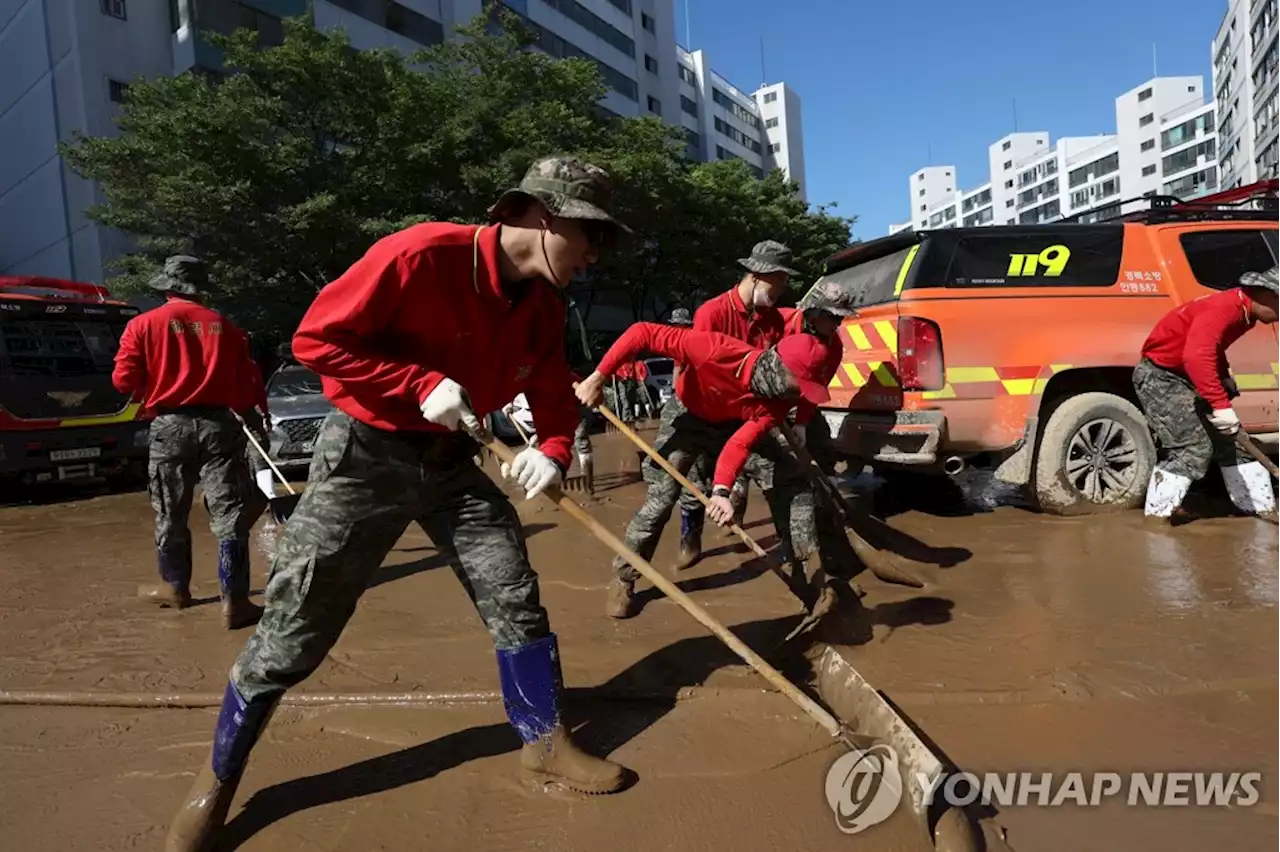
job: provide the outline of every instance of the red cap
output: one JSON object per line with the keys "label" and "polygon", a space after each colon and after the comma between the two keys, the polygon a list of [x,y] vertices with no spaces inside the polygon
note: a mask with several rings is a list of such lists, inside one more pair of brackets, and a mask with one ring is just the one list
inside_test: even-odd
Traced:
{"label": "red cap", "polygon": [[828,401],[830,397],[827,385],[831,377],[827,375],[829,356],[828,347],[814,335],[802,333],[785,337],[777,344],[776,349],[781,361],[797,379],[803,398],[812,403],[817,404]]}

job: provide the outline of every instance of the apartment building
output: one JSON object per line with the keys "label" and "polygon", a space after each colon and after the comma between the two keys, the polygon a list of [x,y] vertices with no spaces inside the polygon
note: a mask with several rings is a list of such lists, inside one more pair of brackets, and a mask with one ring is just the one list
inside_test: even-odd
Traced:
{"label": "apartment building", "polygon": [[911,220],[890,226],[890,233],[912,228],[918,230],[947,227],[1046,223],[1067,216],[1079,216],[1087,222],[1119,213],[1125,200],[1156,194],[1170,194],[1189,199],[1218,188],[1215,103],[1206,101],[1202,77],[1155,77],[1115,99],[1116,133],[1062,138],[1051,144],[1048,132],[1015,132],[989,145],[987,181],[969,190],[961,190],[955,166],[929,166],[909,176]]}
{"label": "apartment building", "polygon": [[1219,162],[1222,187],[1230,188],[1277,176],[1278,140],[1280,136],[1280,124],[1277,120],[1277,92],[1279,88],[1277,6],[1275,0],[1230,0],[1227,10],[1212,43],[1212,73],[1220,147]]}
{"label": "apartment building", "polygon": [[774,168],[782,169],[789,179],[798,184],[801,197],[806,197],[800,97],[784,83],[767,84],[749,94],[735,87],[712,69],[704,51],[691,52],[677,46],[681,124],[685,130],[690,158],[706,162],[741,158],[760,177]]}
{"label": "apartment building", "polygon": [[[0,159],[0,274],[38,274],[100,282],[106,277],[106,261],[131,249],[129,239],[91,223],[84,211],[104,200],[98,187],[72,173],[57,154],[57,145],[78,135],[105,136],[117,132],[113,122],[131,79],[220,68],[220,55],[207,36],[243,28],[257,31],[264,46],[281,43],[284,19],[312,10],[318,29],[343,28],[356,48],[391,47],[407,54],[442,41],[483,11],[483,0],[167,0],[12,0],[0,4],[0,132],[4,154]],[[677,50],[673,0],[502,0],[538,34],[537,47],[556,58],[583,57],[596,62],[607,88],[599,108],[620,116],[657,116],[675,126],[690,127],[687,100],[693,102],[696,139],[689,152],[701,159],[740,156],[762,172],[777,165],[803,186],[803,139],[798,95],[781,83],[747,96],[730,85],[706,65],[704,56]]]}

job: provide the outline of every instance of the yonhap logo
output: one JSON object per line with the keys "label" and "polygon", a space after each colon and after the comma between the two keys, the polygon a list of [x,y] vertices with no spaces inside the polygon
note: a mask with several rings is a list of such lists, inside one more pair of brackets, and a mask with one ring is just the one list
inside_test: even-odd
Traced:
{"label": "yonhap logo", "polygon": [[825,787],[827,801],[834,813],[837,826],[845,834],[856,834],[889,818],[896,809],[902,798],[902,780],[895,751],[884,745],[876,745],[864,750],[853,750],[837,759],[827,773]]}

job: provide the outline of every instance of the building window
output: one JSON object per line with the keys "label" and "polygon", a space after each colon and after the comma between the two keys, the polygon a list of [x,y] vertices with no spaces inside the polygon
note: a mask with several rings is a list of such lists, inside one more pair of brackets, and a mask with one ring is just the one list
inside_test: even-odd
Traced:
{"label": "building window", "polygon": [[126,0],[100,0],[100,10],[102,14],[122,20],[127,20]]}
{"label": "building window", "polygon": [[628,15],[632,15],[632,6],[630,0],[609,0],[610,3],[620,10]]}
{"label": "building window", "polygon": [[721,106],[747,125],[752,128],[757,128],[761,125],[758,116],[745,107],[735,101],[720,89],[713,87],[712,96],[713,101]]}
{"label": "building window", "polygon": [[661,115],[661,105],[659,100],[652,96],[647,96],[647,107],[649,112],[657,115]]}
{"label": "building window", "polygon": [[763,103],[774,103],[777,99],[777,93],[772,91],[766,93],[763,98]]}
{"label": "building window", "polygon": [[646,53],[644,60],[645,67],[647,71],[656,75],[658,72],[658,63],[656,59]]}
{"label": "building window", "polygon": [[1007,151],[1011,149],[1011,141],[1007,140],[1002,145],[1002,151]]}
{"label": "building window", "polygon": [[1010,161],[1005,161],[1003,168],[1004,170],[1008,170],[1012,167],[1013,163],[1010,159]]}
{"label": "building window", "polygon": [[594,35],[600,38],[621,52],[632,58],[636,57],[634,40],[592,12],[576,0],[542,0],[547,4]]}
{"label": "building window", "polygon": [[695,72],[683,64],[678,64],[678,75],[680,79],[689,84],[696,86],[697,80]]}
{"label": "building window", "polygon": [[1149,113],[1141,117],[1139,121],[1139,127],[1148,126],[1154,122],[1154,114]]}
{"label": "building window", "polygon": [[1153,164],[1148,166],[1144,166],[1141,173],[1143,177],[1154,175],[1157,169],[1156,165]]}
{"label": "building window", "polygon": [[1201,156],[1212,161],[1216,151],[1216,139],[1210,138],[1199,143],[1164,157],[1162,161],[1162,175],[1167,177],[1173,174],[1196,166]]}
{"label": "building window", "polygon": [[1149,139],[1142,142],[1140,148],[1141,152],[1145,152],[1153,149],[1155,145],[1155,139]]}
{"label": "building window", "polygon": [[1139,92],[1138,97],[1138,101],[1141,102],[1147,100],[1153,96],[1153,89],[1149,87]]}
{"label": "building window", "polygon": [[582,58],[595,62],[605,84],[610,88],[632,101],[638,102],[638,87],[635,80],[604,62],[594,57],[542,26],[522,16],[521,22],[538,36],[536,46],[552,57],[559,59],[568,58]]}
{"label": "building window", "polygon": [[775,153],[775,154],[780,152],[782,148],[782,143],[771,143],[770,148],[771,152]]}
{"label": "building window", "polygon": [[681,106],[683,111],[688,114],[696,117],[698,113],[697,105],[695,101],[683,95],[681,97]]}
{"label": "building window", "polygon": [[1081,167],[1073,170],[1069,173],[1069,187],[1074,188],[1093,179],[1119,170],[1119,156],[1117,152]]}
{"label": "building window", "polygon": [[108,79],[108,93],[110,101],[117,103],[123,103],[129,87],[129,84],[113,79]]}
{"label": "building window", "polygon": [[761,152],[761,147],[759,142],[751,138],[727,122],[716,116],[714,122],[715,129],[736,142],[757,154]]}
{"label": "building window", "polygon": [[1161,133],[1162,151],[1178,145],[1190,141],[1198,136],[1213,132],[1214,115],[1211,111],[1182,123]]}
{"label": "building window", "polygon": [[919,181],[923,181],[925,177],[926,176],[922,173],[917,175],[917,180]]}
{"label": "building window", "polygon": [[1014,200],[1011,198],[1006,201],[1006,208],[1010,208],[1014,206]]}
{"label": "building window", "polygon": [[925,204],[920,204],[920,209],[922,212],[927,210],[927,205]]}
{"label": "building window", "polygon": [[774,128],[778,126],[779,122],[778,118],[770,118],[766,120],[765,125],[766,128]]}
{"label": "building window", "polygon": [[918,196],[922,197],[926,195],[926,190],[925,188],[921,188],[918,192]]}
{"label": "building window", "polygon": [[642,28],[651,33],[656,34],[656,26],[655,19],[646,13],[642,12],[641,17]]}
{"label": "building window", "polygon": [[1196,86],[1192,85],[1193,86],[1188,86],[1188,90],[1187,88],[1188,93],[1192,93],[1196,92]]}
{"label": "building window", "polygon": [[1012,179],[1005,181],[1005,189],[1012,189],[1014,185],[1014,181]]}
{"label": "building window", "polygon": [[444,39],[443,29],[441,24],[423,15],[396,2],[389,0],[386,4],[386,29],[401,35],[420,44],[428,45],[441,44]]}

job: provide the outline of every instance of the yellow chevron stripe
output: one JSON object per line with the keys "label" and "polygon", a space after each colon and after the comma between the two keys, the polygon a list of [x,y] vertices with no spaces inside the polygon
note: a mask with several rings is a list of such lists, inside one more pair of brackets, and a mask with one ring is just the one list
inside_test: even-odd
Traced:
{"label": "yellow chevron stripe", "polygon": [[849,378],[857,388],[866,385],[866,379],[855,364],[847,363],[841,364]]}
{"label": "yellow chevron stripe", "polygon": [[1035,385],[1038,379],[1032,378],[1026,379],[1007,379],[1001,380],[1006,392],[1012,395],[1031,395],[1034,391]]}
{"label": "yellow chevron stripe", "polygon": [[883,387],[890,388],[897,387],[897,383],[889,367],[883,362],[869,362],[869,368]]}
{"label": "yellow chevron stripe", "polygon": [[994,367],[947,367],[946,372],[946,378],[948,382],[957,383],[993,382],[1000,381],[1000,377]]}
{"label": "yellow chevron stripe", "polygon": [[116,414],[62,419],[59,423],[59,427],[69,427],[93,425],[106,425],[127,422],[135,419],[141,407],[140,403],[131,403],[122,411]]}
{"label": "yellow chevron stripe", "polygon": [[1233,377],[1238,388],[1243,391],[1248,390],[1257,390],[1277,388],[1277,376],[1269,374],[1234,374]]}
{"label": "yellow chevron stripe", "polygon": [[946,383],[943,389],[935,391],[926,391],[921,394],[922,398],[927,400],[938,399],[951,399],[956,397],[956,391],[950,383]]}
{"label": "yellow chevron stripe", "polygon": [[858,349],[862,351],[870,350],[872,346],[866,334],[860,325],[855,324],[849,327],[850,338]]}
{"label": "yellow chevron stripe", "polygon": [[896,355],[898,350],[897,345],[896,323],[889,321],[875,321],[873,325],[884,341],[890,352]]}
{"label": "yellow chevron stripe", "polygon": [[904,286],[906,278],[919,249],[919,243],[911,247],[906,256],[901,267],[896,280],[894,292],[895,297],[900,296]]}
{"label": "yellow chevron stripe", "polygon": [[1035,383],[1032,390],[1032,394],[1037,395],[1043,394],[1049,380],[1048,378],[1038,378],[1034,380]]}
{"label": "yellow chevron stripe", "polygon": [[1055,374],[1066,369],[1070,369],[1073,365],[1069,364],[1051,364],[1050,368],[1053,374]]}

